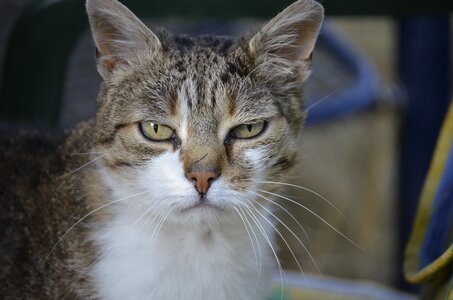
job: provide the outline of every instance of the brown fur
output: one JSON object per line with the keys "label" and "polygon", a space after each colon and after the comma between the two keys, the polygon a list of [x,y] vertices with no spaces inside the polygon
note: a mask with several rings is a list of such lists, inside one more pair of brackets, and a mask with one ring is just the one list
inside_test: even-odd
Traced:
{"label": "brown fur", "polygon": [[45,262],[50,250],[67,228],[86,213],[89,207],[80,193],[82,177],[74,176],[61,177],[74,167],[79,165],[85,160],[84,156],[74,154],[79,151],[88,151],[90,147],[88,137],[93,123],[82,125],[72,133],[71,137],[61,145],[64,136],[58,136],[37,132],[26,133],[22,132],[11,133],[9,137],[2,136],[0,147],[0,158],[3,164],[0,170],[1,186],[0,192],[1,218],[1,254],[0,293],[3,299],[23,299],[74,298],[76,294],[76,286],[84,285],[84,279],[74,270],[71,261],[79,260],[77,268],[87,264],[93,258],[85,257],[91,247],[84,237],[86,229],[82,226],[74,230]]}
{"label": "brown fur", "polygon": [[[104,79],[98,98],[99,108],[96,119],[82,124],[61,138],[42,133],[14,133],[0,141],[0,159],[3,163],[0,173],[1,228],[0,295],[3,299],[69,299],[95,297],[96,292],[90,282],[89,271],[98,256],[90,234],[109,218],[108,210],[100,210],[83,219],[59,242],[66,231],[87,214],[113,200],[110,189],[101,181],[101,172],[107,172],[126,181],[150,159],[164,152],[179,150],[186,173],[214,170],[234,189],[242,190],[251,184],[243,179],[252,179],[257,171],[244,155],[246,150],[261,148],[266,154],[261,167],[268,173],[267,180],[278,180],[288,172],[295,162],[297,138],[304,116],[301,109],[302,97],[301,84],[306,75],[309,58],[289,57],[287,51],[283,51],[286,57],[273,57],[269,63],[275,67],[271,73],[265,55],[269,54],[275,45],[269,44],[278,28],[271,33],[261,32],[253,38],[236,39],[225,37],[173,35],[162,31],[151,32],[137,19],[112,0],[89,1],[88,9],[94,37],[98,47],[98,68]],[[176,138],[166,142],[150,142],[141,135],[138,124],[148,119],[169,126],[175,130]],[[228,132],[236,126],[263,120],[269,124],[260,138],[243,140],[229,138]],[[318,18],[322,18],[322,10],[314,1],[308,0],[293,4],[286,14],[316,13]],[[283,34],[288,38],[279,41],[281,47],[293,48],[291,34],[295,34],[286,30]],[[181,137],[183,115],[187,115],[187,140]],[[319,19],[308,32],[317,34],[320,23]],[[307,38],[301,37],[295,42],[303,43]],[[128,42],[119,45],[115,39]],[[279,26],[271,22],[267,27]],[[310,43],[314,43],[315,36],[310,38]]]}

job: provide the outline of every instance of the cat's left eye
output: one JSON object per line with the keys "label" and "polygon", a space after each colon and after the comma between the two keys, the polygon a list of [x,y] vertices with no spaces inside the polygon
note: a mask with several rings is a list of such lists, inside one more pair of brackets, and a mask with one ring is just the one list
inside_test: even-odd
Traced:
{"label": "cat's left eye", "polygon": [[143,135],[147,138],[154,141],[163,141],[168,140],[174,137],[174,130],[171,128],[165,125],[160,124],[150,121],[145,121],[140,123],[140,128]]}
{"label": "cat's left eye", "polygon": [[264,130],[266,126],[266,122],[265,121],[261,121],[261,122],[252,123],[248,124],[243,124],[236,127],[231,130],[230,135],[232,138],[247,139],[252,138],[257,136],[264,131]]}

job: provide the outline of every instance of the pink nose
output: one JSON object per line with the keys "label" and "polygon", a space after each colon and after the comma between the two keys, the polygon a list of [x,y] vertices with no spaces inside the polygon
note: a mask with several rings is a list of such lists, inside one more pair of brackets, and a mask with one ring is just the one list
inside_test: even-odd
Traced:
{"label": "pink nose", "polygon": [[215,180],[218,176],[219,175],[214,172],[210,171],[206,171],[204,172],[191,172],[187,174],[188,178],[194,181],[195,186],[197,190],[200,194],[206,194],[213,180]]}

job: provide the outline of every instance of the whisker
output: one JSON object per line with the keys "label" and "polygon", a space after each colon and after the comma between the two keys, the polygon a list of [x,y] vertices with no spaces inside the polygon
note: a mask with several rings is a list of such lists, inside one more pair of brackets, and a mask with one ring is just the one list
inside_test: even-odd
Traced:
{"label": "whisker", "polygon": [[103,152],[85,152],[81,153],[72,153],[70,154],[74,156],[79,155],[96,155],[103,154]]}
{"label": "whisker", "polygon": [[342,86],[323,96],[319,99],[317,100],[306,109],[305,110],[304,112],[307,113],[312,109],[327,99],[341,91],[344,90],[345,86]]}
{"label": "whisker", "polygon": [[155,229],[154,229],[150,239],[149,240],[145,248],[146,249],[147,249],[151,246],[150,245],[155,239],[165,223],[168,217],[172,211],[171,209],[168,209],[166,213],[165,211],[165,214],[162,214],[162,216],[159,220]]}
{"label": "whisker", "polygon": [[247,212],[253,221],[257,226],[263,236],[270,247],[271,250],[275,258],[277,265],[279,269],[280,276],[281,290],[281,300],[283,300],[283,278],[285,278],[285,283],[286,281],[286,276],[284,275],[282,267],[275,250],[270,239],[261,223],[258,219],[257,217],[250,208],[250,207],[247,206],[243,208],[245,208],[245,212]]}
{"label": "whisker", "polygon": [[[266,210],[267,211],[278,221],[294,236],[304,249],[307,253],[316,268],[321,276],[323,275],[320,268],[319,267],[311,253],[305,245],[300,239],[298,235],[293,232],[289,227],[274,214],[270,211],[264,207],[262,208]],[[278,203],[260,194],[250,191],[251,192],[261,198],[268,201],[277,206],[282,207]],[[298,226],[302,226],[297,220],[297,219],[293,217],[293,219],[300,225]],[[256,202],[256,203],[262,207],[262,205],[258,202]]]}
{"label": "whisker", "polygon": [[[143,250],[144,250],[145,254],[146,252],[150,247],[150,246],[154,240],[154,235],[155,233],[158,229],[160,221],[163,218],[162,215],[159,215],[166,210],[162,207],[161,207],[156,211],[154,211],[150,214],[142,225],[141,228],[142,228],[148,223],[150,219],[153,219],[154,224],[154,228]],[[157,220],[156,222],[156,218],[158,218]]]}
{"label": "whisker", "polygon": [[[154,204],[149,208],[132,224],[127,228],[123,234],[124,237],[126,237],[131,233],[134,228],[140,221],[142,219],[146,216],[148,215],[148,216],[144,222],[137,228],[137,231],[140,232],[146,223],[149,218],[155,213],[152,211],[156,204]],[[151,213],[151,214],[148,213],[152,212]]]}
{"label": "whisker", "polygon": [[[253,201],[265,210],[270,214],[288,230],[297,240],[301,245],[305,251],[306,251],[319,273],[320,273],[322,277],[323,275],[319,267],[311,253],[300,239],[284,222],[273,213],[264,206],[259,203],[259,202],[255,200]],[[263,199],[264,199],[271,202],[271,203],[276,204],[274,200],[273,202],[272,200],[257,193],[253,193],[255,194]],[[300,269],[300,267],[298,261],[297,262],[297,263]]]}
{"label": "whisker", "polygon": [[272,195],[291,202],[303,208],[309,212],[328,226],[338,234],[348,241],[349,242],[358,248],[362,251],[366,253],[367,251],[359,245],[353,241],[344,234],[329,223],[313,211],[305,206],[287,197],[274,193],[263,190],[258,190],[261,192]]}
{"label": "whisker", "polygon": [[248,224],[253,235],[257,244],[258,251],[259,255],[259,271],[256,283],[255,284],[254,290],[256,290],[258,284],[261,276],[262,268],[262,255],[259,241],[253,227],[247,218],[244,211],[243,212],[242,208],[239,208],[241,211],[247,224]]}
{"label": "whisker", "polygon": [[[259,274],[261,273],[261,266],[259,263],[256,249],[254,244],[249,230],[245,221],[244,222],[244,218],[240,212],[237,208],[233,206],[233,208],[237,213],[241,220],[247,233],[253,250],[256,264],[257,268],[259,265]],[[259,280],[259,275],[256,282],[255,287],[255,289]],[[258,249],[259,248],[259,244],[257,244]]]}
{"label": "whisker", "polygon": [[81,218],[75,223],[60,237],[56,243],[52,248],[46,257],[44,261],[44,265],[45,264],[50,256],[62,240],[66,237],[68,233],[84,220],[91,215],[96,212],[104,208],[116,203],[127,200],[140,195],[147,193],[147,191],[143,191],[143,192],[138,193],[125,197],[116,200],[108,203],[97,208],[88,213]]}
{"label": "whisker", "polygon": [[[154,239],[154,234],[157,229],[159,223],[162,216],[159,217],[159,214],[164,211],[164,208],[162,207],[158,208],[158,209],[151,212],[142,224],[138,230],[140,231],[142,228],[146,226],[151,219],[153,220],[155,226],[143,250],[146,255],[146,251],[150,248],[150,246]],[[157,221],[156,223],[156,218],[160,218]]]}
{"label": "whisker", "polygon": [[[162,216],[160,215],[164,210],[166,208],[162,207],[158,208],[158,209],[151,212],[142,224],[140,228],[138,229],[140,230],[148,224],[148,222],[152,219],[154,222],[155,220],[155,219],[159,217],[159,221]],[[155,222],[155,224],[154,224],[156,227],[154,227],[153,232],[154,233],[155,228],[156,230],[157,225],[159,222]]]}
{"label": "whisker", "polygon": [[336,207],[333,203],[326,198],[320,194],[308,188],[294,184],[284,182],[266,181],[252,180],[257,183],[270,184],[274,184],[279,185],[292,187],[300,189],[306,191],[315,195],[327,203],[333,208],[334,208],[348,226],[350,228],[352,227],[351,226],[344,215],[341,211],[341,210]]}
{"label": "whisker", "polygon": [[[274,205],[278,207],[288,214],[298,225],[303,232],[308,242],[310,242],[310,238],[309,238],[308,234],[299,221],[284,207],[275,201],[273,201],[259,194],[252,191],[243,190],[246,192],[249,192],[254,194],[270,202]],[[260,189],[259,191],[261,191]]]}
{"label": "whisker", "polygon": [[103,154],[93,159],[79,167],[65,174],[58,177],[57,180],[65,177],[75,173],[82,169],[83,168],[87,166],[101,158],[105,156],[105,154]]}
{"label": "whisker", "polygon": [[131,228],[138,224],[140,220],[146,216],[149,212],[151,212],[156,205],[157,204],[154,204],[150,206],[151,207],[144,212],[146,213],[144,213],[130,226]]}
{"label": "whisker", "polygon": [[[301,273],[301,274],[305,281],[307,280],[306,276],[299,262],[299,261],[291,247],[287,241],[281,233],[274,224],[259,211],[256,207],[252,206],[257,212],[259,214],[266,220],[283,241],[287,247],[296,263]],[[253,201],[269,213],[278,221],[282,224],[284,224],[282,221],[271,212],[263,206],[259,203],[259,202],[255,201]]]}

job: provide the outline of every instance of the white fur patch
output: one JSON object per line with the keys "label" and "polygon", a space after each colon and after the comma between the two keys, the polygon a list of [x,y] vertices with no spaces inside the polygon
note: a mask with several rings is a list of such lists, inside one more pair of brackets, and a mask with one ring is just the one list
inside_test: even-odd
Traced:
{"label": "white fur patch", "polygon": [[181,119],[179,131],[178,133],[182,143],[186,143],[187,142],[188,130],[188,121],[190,112],[189,110],[188,101],[189,101],[188,97],[183,90],[183,86],[180,91],[178,93],[179,105],[180,115],[180,119]]}
{"label": "white fur patch", "polygon": [[265,148],[263,147],[259,147],[257,148],[249,149],[244,152],[245,156],[249,162],[251,162],[254,168],[255,172],[255,178],[253,179],[261,180],[265,177],[264,170],[265,170],[265,166],[264,162],[268,160],[266,156],[267,152]]}
{"label": "white fur patch", "polygon": [[[214,204],[224,207],[225,211],[218,212],[218,216],[202,211],[180,212],[180,208],[196,203],[197,193],[192,183],[185,178],[178,151],[165,153],[155,158],[144,168],[137,172],[137,183],[133,186],[116,178],[111,178],[104,174],[106,184],[110,185],[115,195],[124,195],[125,190],[132,194],[147,191],[136,198],[118,203],[112,209],[113,217],[93,237],[101,252],[99,258],[92,271],[92,277],[101,299],[214,299],[222,300],[241,299],[245,300],[264,299],[268,293],[269,284],[275,261],[261,230],[273,241],[272,227],[261,216],[257,216],[262,228],[258,228],[252,219],[248,217],[248,226],[252,228],[254,235],[247,231],[244,224],[232,208],[229,212],[228,207],[243,207],[248,200],[249,194],[231,190],[221,178],[213,183],[207,196]],[[218,222],[208,222],[217,217]],[[261,263],[257,263],[258,257],[262,258]],[[205,218],[206,222],[196,221]],[[155,230],[161,225],[159,232]],[[165,216],[167,221],[162,223]]]}

